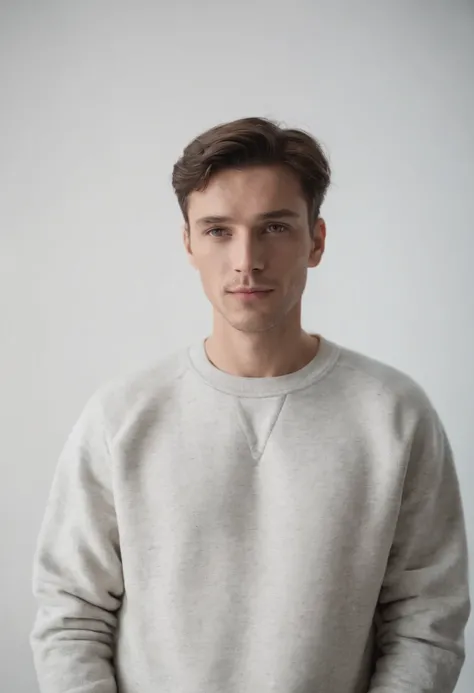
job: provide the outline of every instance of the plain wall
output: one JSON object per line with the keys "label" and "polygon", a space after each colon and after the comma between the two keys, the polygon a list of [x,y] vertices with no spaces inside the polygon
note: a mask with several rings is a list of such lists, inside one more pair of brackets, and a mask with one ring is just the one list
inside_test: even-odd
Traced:
{"label": "plain wall", "polygon": [[[209,332],[211,311],[181,247],[181,218],[170,184],[171,167],[188,141],[202,130],[226,120],[251,115],[267,116],[312,131],[328,149],[335,176],[322,211],[328,226],[327,252],[321,268],[311,271],[304,306],[304,327],[409,372],[427,391],[446,425],[456,457],[471,548],[474,536],[473,420],[474,416],[474,136],[474,2],[462,1],[320,2],[314,0],[227,2],[212,0],[169,2],[0,2],[0,190],[1,570],[0,688],[7,693],[37,692],[28,640],[35,609],[31,593],[31,561],[57,456],[86,399],[102,381],[148,363]],[[471,621],[467,633],[468,655],[457,692],[474,691],[474,628]]]}

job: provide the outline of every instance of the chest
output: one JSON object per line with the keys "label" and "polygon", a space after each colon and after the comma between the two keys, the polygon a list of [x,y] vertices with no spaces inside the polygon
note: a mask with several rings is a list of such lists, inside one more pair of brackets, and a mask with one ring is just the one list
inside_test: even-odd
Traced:
{"label": "chest", "polygon": [[271,541],[286,547],[289,552],[313,549],[318,553],[339,547],[343,552],[358,542],[364,544],[389,543],[397,518],[403,483],[403,443],[390,426],[390,418],[382,413],[370,426],[357,410],[302,399],[298,397],[278,397],[257,401],[222,396],[218,403],[204,399],[188,400],[184,406],[162,406],[159,411],[151,409],[125,430],[115,449],[115,482],[117,510],[123,537],[136,542],[135,531],[146,545],[201,546],[207,551],[224,546],[246,550],[251,544]]}

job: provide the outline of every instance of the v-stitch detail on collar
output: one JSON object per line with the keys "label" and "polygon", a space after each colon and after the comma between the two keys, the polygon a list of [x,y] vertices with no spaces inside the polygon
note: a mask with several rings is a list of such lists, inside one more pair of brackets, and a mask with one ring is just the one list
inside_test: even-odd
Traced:
{"label": "v-stitch detail on collar", "polygon": [[[288,396],[285,394],[257,401],[260,408],[264,402],[273,402],[274,410],[268,418],[266,422],[266,431],[264,431],[262,437],[258,436],[255,429],[255,424],[260,431],[260,421],[254,421],[252,416],[245,409],[245,398],[236,398],[236,407],[239,421],[250,449],[253,459],[258,463],[264,452],[268,441],[271,435]],[[258,405],[255,400],[251,400],[254,405]]]}

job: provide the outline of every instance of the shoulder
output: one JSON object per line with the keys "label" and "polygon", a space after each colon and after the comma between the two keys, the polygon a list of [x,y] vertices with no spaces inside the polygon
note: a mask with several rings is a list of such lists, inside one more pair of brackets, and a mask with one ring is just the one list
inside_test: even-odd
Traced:
{"label": "shoulder", "polygon": [[425,389],[409,374],[385,362],[346,347],[338,346],[339,354],[334,371],[334,376],[339,380],[339,385],[347,397],[353,397],[362,405],[364,401],[377,402],[383,409],[388,405],[390,409],[402,407],[414,414],[422,415],[433,408]]}
{"label": "shoulder", "polygon": [[358,431],[367,430],[380,440],[404,441],[410,446],[418,440],[422,440],[424,446],[427,440],[440,440],[445,436],[443,425],[435,408],[428,394],[418,381],[404,371],[380,360],[345,347],[338,346],[339,354],[331,375],[335,379],[331,386],[331,392],[337,392],[339,405],[342,410],[349,413],[349,421],[359,427]]}
{"label": "shoulder", "polygon": [[134,419],[146,417],[147,412],[152,412],[164,405],[171,399],[176,389],[189,368],[188,348],[174,352],[156,361],[135,370],[120,374],[100,385],[90,398],[86,405],[85,410],[94,419],[101,419],[103,425],[113,437],[125,422]]}

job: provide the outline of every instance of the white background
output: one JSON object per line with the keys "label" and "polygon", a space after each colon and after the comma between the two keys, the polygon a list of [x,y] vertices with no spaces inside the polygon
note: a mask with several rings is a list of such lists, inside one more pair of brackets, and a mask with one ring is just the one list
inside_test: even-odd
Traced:
{"label": "white background", "polygon": [[[36,693],[28,636],[35,610],[30,588],[32,555],[52,474],[63,442],[89,395],[108,378],[148,363],[209,332],[210,310],[181,248],[179,211],[170,184],[171,167],[188,141],[202,130],[229,119],[258,114],[312,131],[330,152],[334,181],[322,211],[328,226],[327,252],[322,266],[311,273],[304,306],[304,327],[405,370],[423,385],[443,418],[454,448],[464,501],[471,551],[474,537],[474,275],[474,2],[428,0],[352,2],[306,0],[229,2],[223,0],[123,2],[0,2],[0,404],[0,548],[0,683],[4,693]],[[474,690],[474,628],[471,622],[467,634],[468,658],[456,691],[463,693]]]}

